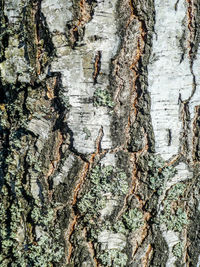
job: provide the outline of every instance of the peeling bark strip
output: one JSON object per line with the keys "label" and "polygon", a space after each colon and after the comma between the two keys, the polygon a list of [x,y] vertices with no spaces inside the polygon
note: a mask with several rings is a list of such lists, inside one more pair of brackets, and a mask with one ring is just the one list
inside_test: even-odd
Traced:
{"label": "peeling bark strip", "polygon": [[130,267],[143,266],[199,266],[200,252],[199,165],[200,77],[199,73],[200,59],[200,27],[200,2],[196,0],[146,0],[45,0],[41,1],[19,0],[0,0],[0,197],[0,266],[60,266]]}

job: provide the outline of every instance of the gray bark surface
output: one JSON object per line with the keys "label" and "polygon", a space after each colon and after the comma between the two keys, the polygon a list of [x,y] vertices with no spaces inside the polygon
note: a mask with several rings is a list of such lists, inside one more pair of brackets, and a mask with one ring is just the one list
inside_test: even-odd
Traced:
{"label": "gray bark surface", "polygon": [[95,267],[106,266],[118,267],[157,266],[200,266],[200,182],[199,169],[200,151],[199,143],[200,115],[200,47],[199,42],[200,4],[199,0],[144,0],[0,0],[0,205],[0,266],[26,267],[31,266]]}

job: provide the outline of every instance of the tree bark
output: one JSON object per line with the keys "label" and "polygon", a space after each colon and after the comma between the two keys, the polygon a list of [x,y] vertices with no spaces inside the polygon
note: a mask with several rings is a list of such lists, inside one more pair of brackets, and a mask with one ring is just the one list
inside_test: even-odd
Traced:
{"label": "tree bark", "polygon": [[95,266],[134,266],[200,266],[200,207],[200,187],[199,164],[200,160],[199,139],[200,117],[200,78],[199,74],[200,58],[199,42],[200,4],[199,0],[144,0],[6,0],[0,0],[0,138],[1,149],[0,158],[0,266],[69,266]]}

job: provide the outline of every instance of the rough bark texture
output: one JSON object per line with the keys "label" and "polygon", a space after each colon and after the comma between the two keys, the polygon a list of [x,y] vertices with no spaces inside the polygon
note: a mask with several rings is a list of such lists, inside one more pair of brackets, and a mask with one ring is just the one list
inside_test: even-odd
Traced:
{"label": "rough bark texture", "polygon": [[196,0],[78,0],[0,0],[0,143],[1,147],[0,162],[0,266],[69,266],[91,267],[104,266],[145,266],[200,266],[200,177],[199,173],[200,149],[199,133],[200,127],[200,48],[199,44],[200,2]]}

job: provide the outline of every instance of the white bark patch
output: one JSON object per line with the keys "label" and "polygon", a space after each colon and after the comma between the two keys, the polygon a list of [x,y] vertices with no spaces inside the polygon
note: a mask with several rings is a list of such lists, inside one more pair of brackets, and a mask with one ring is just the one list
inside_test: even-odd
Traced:
{"label": "white bark patch", "polygon": [[200,256],[199,254],[198,260],[197,267],[200,267]]}
{"label": "white bark patch", "polygon": [[32,197],[33,195],[34,199],[38,199],[39,201],[40,197],[40,188],[37,182],[38,176],[36,175],[33,176],[32,174],[31,183],[31,189]]}
{"label": "white bark patch", "polygon": [[44,14],[47,20],[48,25],[51,32],[56,31],[63,32],[65,31],[66,21],[72,20],[72,13],[70,9],[72,8],[72,2],[68,0],[69,1],[57,0],[43,0],[41,4],[42,11]]}
{"label": "white bark patch", "polygon": [[43,140],[48,138],[50,129],[50,125],[48,121],[44,119],[33,119],[29,122],[28,126],[28,130],[32,132],[36,135],[38,135],[42,140],[43,138]]}
{"label": "white bark patch", "polygon": [[153,49],[150,63],[148,67],[149,74],[148,79],[149,85],[149,89],[151,96],[151,114],[155,137],[155,146],[156,152],[161,154],[164,159],[168,159],[178,153],[180,133],[181,129],[181,122],[179,118],[179,106],[178,102],[180,95],[182,100],[186,100],[191,96],[193,79],[190,68],[190,63],[188,58],[186,55],[180,64],[182,53],[179,41],[183,33],[182,23],[187,13],[187,8],[184,0],[179,1],[177,12],[174,7],[175,2],[170,0],[163,1],[161,0],[155,0],[156,18],[155,30],[156,34],[153,39]]}
{"label": "white bark patch", "polygon": [[100,211],[101,217],[100,215],[100,220],[105,220],[103,219],[107,216],[111,216],[115,207],[118,206],[119,203],[117,199],[113,199],[112,194],[110,193],[105,193],[107,194],[102,195],[107,198],[106,204],[105,208]]}
{"label": "white bark patch", "polygon": [[5,50],[5,56],[6,60],[1,63],[0,66],[1,76],[3,80],[9,83],[15,83],[17,80],[21,82],[30,82],[30,76],[29,71],[32,69],[28,66],[27,62],[24,57],[24,49],[23,47],[19,48],[19,42],[17,36],[11,37],[13,36],[9,37],[9,44],[7,48]]}
{"label": "white bark patch", "polygon": [[25,230],[23,226],[19,226],[17,230],[17,231],[16,235],[14,239],[21,245],[24,241],[25,237]]}
{"label": "white bark patch", "polygon": [[173,255],[172,250],[174,246],[175,245],[179,242],[179,238],[177,234],[178,233],[176,233],[172,231],[167,231],[163,233],[163,235],[168,245],[169,251],[169,255],[166,265],[166,267],[171,267],[175,266],[176,257]]}
{"label": "white bark patch", "polygon": [[11,0],[5,0],[4,3],[4,12],[5,14],[8,18],[9,23],[11,23],[15,24],[15,27],[20,25],[19,23],[19,19],[22,19],[22,12],[23,8],[27,5],[29,1],[27,0],[15,0],[17,1]]}
{"label": "white bark patch", "polygon": [[54,178],[54,186],[56,186],[63,182],[64,178],[67,177],[68,174],[73,165],[75,159],[73,155],[69,155],[69,156],[65,161],[61,170],[57,176],[55,177]]}
{"label": "white bark patch", "polygon": [[193,173],[189,171],[187,165],[185,163],[181,162],[176,166],[177,174],[169,181],[168,181],[165,189],[167,190],[168,189],[173,185],[179,182],[189,179],[191,179],[193,175]]}
{"label": "white bark patch", "polygon": [[[66,46],[67,43],[61,38],[53,38],[54,45],[57,48],[58,58],[53,62],[51,71],[56,72],[58,71],[62,73],[62,84],[64,88],[64,95],[69,97],[70,111],[67,118],[69,127],[73,133],[73,144],[76,150],[81,153],[93,153],[96,149],[96,140],[99,134],[99,130],[103,127],[103,136],[101,142],[102,149],[108,149],[112,147],[110,128],[111,121],[108,112],[108,108],[103,106],[95,107],[92,102],[93,95],[96,89],[106,90],[109,85],[109,66],[111,59],[115,54],[119,43],[119,39],[117,35],[117,31],[115,19],[115,8],[117,0],[112,1],[98,1],[98,4],[94,11],[94,14],[91,21],[85,25],[85,34],[82,43],[84,45],[73,50]],[[93,84],[94,59],[99,50],[102,56],[101,61],[101,70],[97,80],[97,84]],[[51,31],[52,31],[51,18],[54,14],[54,5],[52,5],[50,10],[48,5],[49,1],[47,0],[42,4],[42,11],[45,15]],[[85,129],[92,134],[86,139],[85,130]],[[59,16],[65,16],[64,11],[61,8]]]}
{"label": "white bark patch", "polygon": [[111,249],[115,249],[122,250],[126,245],[126,238],[123,234],[113,233],[106,230],[105,230],[101,232],[98,237],[98,242],[102,244],[101,245],[102,250]]}
{"label": "white bark patch", "polygon": [[38,226],[36,226],[35,229],[36,236],[37,240],[41,239],[39,238],[43,236],[44,232],[42,227]]}
{"label": "white bark patch", "polygon": [[107,200],[106,205],[104,209],[100,211],[101,217],[100,215],[100,220],[103,220],[105,217],[110,216],[111,216],[114,209],[114,207],[115,207],[119,204],[117,200],[109,199],[111,200]]}
{"label": "white bark patch", "polygon": [[102,166],[106,166],[105,167],[110,165],[111,166],[115,167],[116,165],[116,158],[114,153],[106,153],[104,157],[102,158],[100,162]]}

